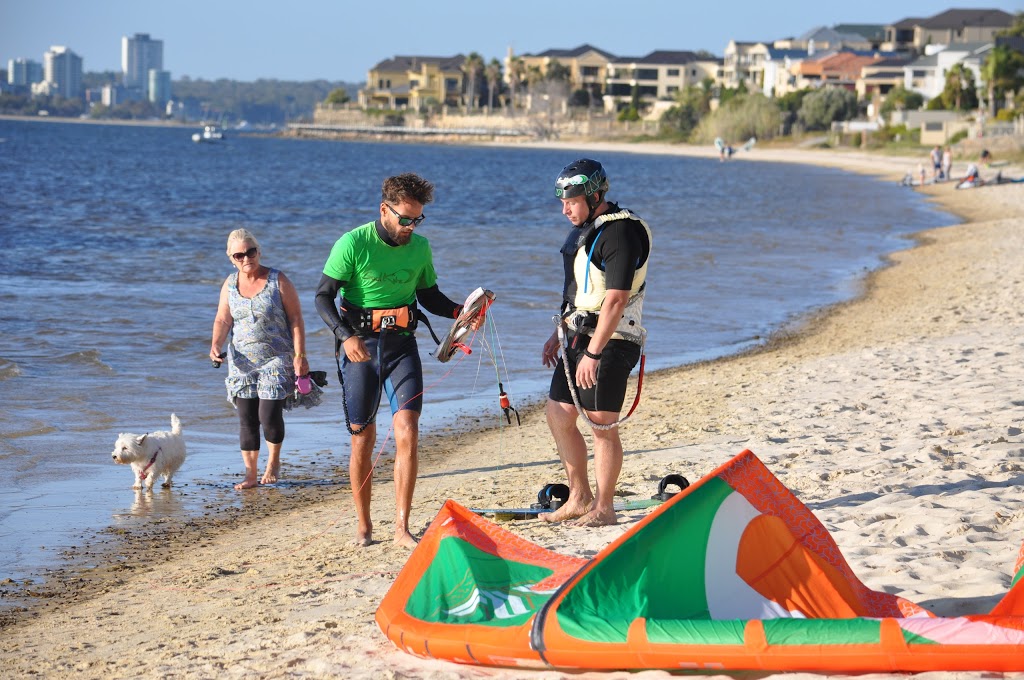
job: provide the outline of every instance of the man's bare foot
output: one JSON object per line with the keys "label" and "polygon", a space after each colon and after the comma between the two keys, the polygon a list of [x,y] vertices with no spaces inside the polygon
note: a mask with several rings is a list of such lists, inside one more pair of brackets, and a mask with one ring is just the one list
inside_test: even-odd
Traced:
{"label": "man's bare foot", "polygon": [[367,527],[358,529],[353,544],[360,547],[365,547],[373,544],[372,533],[372,525]]}
{"label": "man's bare foot", "polygon": [[595,508],[589,512],[572,521],[566,523],[570,526],[583,527],[593,527],[614,525],[617,524],[617,518],[614,510],[599,510]]}
{"label": "man's bare foot", "polygon": [[236,490],[241,490],[253,488],[258,486],[258,482],[255,477],[256,476],[250,477],[247,476],[244,481],[235,485],[234,488]]}
{"label": "man's bare foot", "polygon": [[410,549],[415,548],[418,542],[416,538],[412,536],[412,534],[407,531],[400,531],[395,533],[394,544],[397,546],[408,548]]}
{"label": "man's bare foot", "polygon": [[549,513],[542,513],[537,516],[544,521],[551,523],[556,523],[584,516],[589,512],[593,502],[593,498],[576,501],[570,498],[567,502],[557,509]]}
{"label": "man's bare foot", "polygon": [[260,482],[262,484],[273,484],[277,482],[280,471],[280,466],[279,464],[275,466],[267,468]]}

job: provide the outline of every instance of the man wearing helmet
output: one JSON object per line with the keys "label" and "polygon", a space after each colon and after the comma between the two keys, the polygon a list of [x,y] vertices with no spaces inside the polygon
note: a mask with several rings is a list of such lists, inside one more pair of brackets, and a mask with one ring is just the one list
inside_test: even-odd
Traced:
{"label": "man wearing helmet", "polygon": [[[652,238],[649,226],[634,213],[606,200],[609,182],[601,163],[583,158],[565,167],[556,179],[555,192],[572,227],[562,247],[564,274],[563,300],[556,330],[543,346],[542,360],[545,366],[554,367],[546,410],[547,421],[568,477],[571,497],[558,510],[540,515],[548,522],[571,520],[578,526],[597,526],[617,523],[612,501],[624,454],[617,426],[624,399],[628,376],[640,358],[646,333],[640,322]],[[591,490],[587,468],[587,447],[576,421],[583,415],[593,430],[596,492]],[[563,348],[559,332],[566,337]]]}

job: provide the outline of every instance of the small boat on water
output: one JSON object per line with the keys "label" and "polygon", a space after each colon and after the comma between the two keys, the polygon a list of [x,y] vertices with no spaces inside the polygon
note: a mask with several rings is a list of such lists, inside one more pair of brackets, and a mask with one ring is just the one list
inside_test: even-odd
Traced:
{"label": "small boat on water", "polygon": [[224,134],[221,128],[215,125],[206,125],[202,132],[197,132],[192,135],[192,140],[197,143],[219,141],[225,139]]}

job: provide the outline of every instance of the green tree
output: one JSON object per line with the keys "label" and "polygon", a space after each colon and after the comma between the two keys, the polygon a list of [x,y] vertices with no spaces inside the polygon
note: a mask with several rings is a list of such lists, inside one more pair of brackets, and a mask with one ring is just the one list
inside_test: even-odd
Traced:
{"label": "green tree", "polygon": [[780,127],[781,113],[775,103],[760,92],[735,96],[710,115],[703,117],[691,136],[692,141],[709,143],[717,137],[727,140],[746,140],[752,137],[760,139],[771,138],[777,134]]}
{"label": "green tree", "polygon": [[1024,55],[1006,45],[997,45],[990,51],[983,64],[981,72],[983,80],[986,84],[989,116],[996,116],[996,102],[997,94],[1005,96],[1006,91],[1013,92],[1024,82]]}
{"label": "green tree", "polygon": [[687,140],[701,119],[700,113],[695,108],[688,104],[677,104],[664,112],[660,118],[661,130]]}
{"label": "green tree", "polygon": [[137,100],[122,103],[110,108],[105,112],[92,112],[93,117],[101,117],[100,113],[103,113],[102,117],[123,120],[140,120],[158,118],[164,118],[164,113],[154,104],[146,100]]}
{"label": "green tree", "polygon": [[924,102],[924,97],[919,93],[907,89],[901,84],[895,86],[888,92],[879,112],[887,121],[893,111],[916,110],[920,108]]}
{"label": "green tree", "polygon": [[345,88],[337,88],[328,93],[328,94],[324,101],[325,104],[340,105],[350,103],[350,96]]}
{"label": "green tree", "polygon": [[828,130],[832,122],[849,120],[857,116],[857,100],[856,93],[842,88],[832,87],[824,87],[808,93],[803,99],[797,115],[798,119],[806,130]]}
{"label": "green tree", "polygon": [[638,110],[632,105],[621,110],[617,116],[618,122],[636,121],[640,118]]}
{"label": "green tree", "polygon": [[568,82],[571,78],[571,73],[569,68],[561,63],[557,60],[553,60],[548,65],[548,67],[545,73],[545,77],[547,80]]}
{"label": "green tree", "polygon": [[220,79],[213,81],[185,77],[172,84],[173,99],[185,103],[187,111],[204,118],[227,121],[244,119],[252,123],[283,123],[287,121],[311,117],[317,102],[323,102],[330,92],[339,88],[347,89],[351,93],[355,88],[343,82],[332,82],[320,80],[299,82],[265,79],[249,82]]}
{"label": "green tree", "polygon": [[495,94],[498,92],[499,86],[502,80],[502,65],[496,58],[492,58],[485,68],[485,76],[488,87],[488,112],[493,111],[494,99]]}
{"label": "green tree", "polygon": [[120,75],[113,71],[104,71],[102,72],[84,72],[82,75],[82,86],[87,89],[100,88],[106,85],[111,85],[120,82]]}
{"label": "green tree", "polygon": [[736,88],[730,88],[720,87],[718,91],[719,106],[723,105],[735,97],[741,96],[748,93],[747,89],[744,83],[742,83]]}
{"label": "green tree", "polygon": [[947,73],[943,92],[940,96],[943,108],[957,111],[972,110],[978,107],[978,101],[974,76],[973,72],[962,64],[958,63],[953,65]]}
{"label": "green tree", "polygon": [[591,103],[591,94],[587,89],[583,88],[572,91],[569,101],[570,106],[583,108],[584,107],[589,107]]}
{"label": "green tree", "polygon": [[462,66],[462,70],[465,76],[465,84],[467,112],[471,111],[477,107],[477,85],[482,73],[484,69],[484,60],[477,52],[471,52],[465,59]]}
{"label": "green tree", "polygon": [[676,94],[676,105],[664,112],[660,120],[662,131],[687,140],[702,118],[710,113],[710,102],[712,95],[712,83],[705,83],[701,86],[688,86]]}
{"label": "green tree", "polygon": [[514,113],[518,104],[518,95],[519,91],[522,86],[526,76],[526,69],[525,64],[520,57],[512,57],[509,62],[508,77],[509,86],[511,91],[511,110]]}
{"label": "green tree", "polygon": [[798,121],[798,113],[805,97],[814,90],[808,88],[789,92],[774,99],[780,111],[781,119],[782,134],[791,134],[793,125]]}

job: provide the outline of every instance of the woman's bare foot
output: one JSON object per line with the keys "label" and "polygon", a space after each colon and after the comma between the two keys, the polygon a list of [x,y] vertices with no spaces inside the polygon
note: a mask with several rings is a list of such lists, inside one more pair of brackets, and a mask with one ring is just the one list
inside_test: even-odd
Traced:
{"label": "woman's bare foot", "polygon": [[396,546],[404,547],[410,549],[415,548],[418,542],[416,538],[408,531],[397,531],[395,535],[394,542]]}
{"label": "woman's bare foot", "polygon": [[242,482],[235,485],[234,488],[236,490],[241,490],[253,488],[259,484],[254,474],[252,477],[248,476]]}
{"label": "woman's bare foot", "polygon": [[572,521],[566,523],[570,526],[583,527],[593,527],[614,525],[617,524],[617,518],[614,510],[599,510],[595,508],[589,512]]}
{"label": "woman's bare foot", "polygon": [[272,467],[268,466],[260,482],[262,484],[272,484],[277,483],[280,472],[280,463]]}
{"label": "woman's bare foot", "polygon": [[584,516],[589,512],[593,502],[593,497],[576,500],[571,498],[564,504],[556,510],[549,513],[543,513],[539,514],[539,518],[550,523],[556,523]]}

